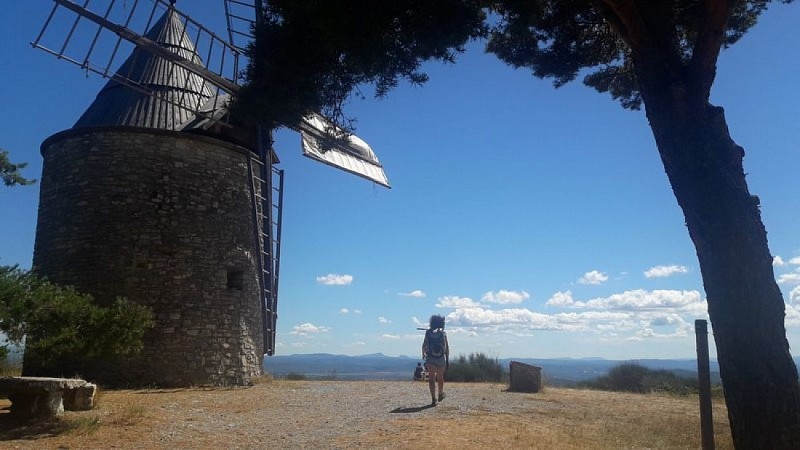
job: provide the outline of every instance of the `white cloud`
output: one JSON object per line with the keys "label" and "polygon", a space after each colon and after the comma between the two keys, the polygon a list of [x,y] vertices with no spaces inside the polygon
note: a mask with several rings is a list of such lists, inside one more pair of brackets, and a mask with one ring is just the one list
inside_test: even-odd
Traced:
{"label": "white cloud", "polygon": [[391,321],[386,318],[382,316],[381,315],[378,319],[379,323],[385,324],[389,324],[392,323]]}
{"label": "white cloud", "polygon": [[599,311],[589,311],[577,313],[573,312],[550,315],[532,311],[526,308],[513,308],[494,311],[481,308],[459,309],[447,315],[448,323],[451,327],[481,328],[490,329],[495,332],[517,333],[521,330],[541,330],[574,331],[587,329],[591,321],[622,320],[629,317],[631,313]]}
{"label": "white cloud", "polygon": [[673,333],[657,333],[652,329],[647,327],[637,331],[634,336],[627,339],[629,340],[640,341],[646,339],[660,339],[683,338],[688,336],[692,331],[692,325],[686,324],[687,326],[677,327]]}
{"label": "white cloud", "polygon": [[366,342],[362,341],[354,341],[356,342],[352,342],[351,345],[356,346],[366,346]]}
{"label": "white cloud", "polygon": [[605,274],[596,270],[594,270],[584,274],[578,281],[579,283],[584,284],[598,285],[608,280],[608,276]]}
{"label": "white cloud", "polygon": [[785,312],[785,325],[788,329],[788,327],[796,327],[800,326],[800,309],[796,306],[786,305]]}
{"label": "white cloud", "polygon": [[418,298],[422,298],[426,297],[426,293],[424,291],[420,290],[413,290],[413,291],[406,293],[398,293],[399,296],[404,296]]}
{"label": "white cloud", "polygon": [[479,303],[467,297],[449,296],[439,297],[437,305],[436,306],[440,308],[473,308],[480,307]]}
{"label": "white cloud", "polygon": [[783,259],[779,256],[774,256],[773,259],[773,266],[782,266],[786,264]]}
{"label": "white cloud", "polygon": [[[555,332],[588,333],[587,339],[618,341],[652,339],[685,339],[692,331],[694,318],[707,318],[707,303],[698,291],[662,290],[647,291],[643,290],[632,290],[605,297],[582,301],[575,298],[571,291],[557,292],[546,302],[546,306],[567,309],[560,312],[546,314],[528,308],[514,307],[499,308],[495,305],[479,304],[468,298],[454,296],[440,298],[440,304],[455,308],[447,316],[448,331],[468,336],[505,335],[511,337],[529,336],[533,333]],[[418,319],[414,318],[415,324],[421,325]]]}
{"label": "white cloud", "polygon": [[783,274],[778,277],[778,283],[784,284],[800,284],[800,270],[794,272]]}
{"label": "white cloud", "polygon": [[668,277],[675,274],[680,273],[688,273],[688,268],[684,266],[674,265],[659,265],[651,268],[644,272],[645,278],[653,278]]}
{"label": "white cloud", "polygon": [[524,308],[505,309],[497,311],[477,307],[461,309],[447,315],[448,325],[453,326],[482,327],[480,326],[523,324],[529,325],[532,329],[560,329],[555,323],[551,316],[531,311]]}
{"label": "white cloud", "polygon": [[611,311],[584,311],[586,312],[574,313],[576,312],[559,313],[552,316],[561,322],[571,324],[578,324],[593,321],[624,320],[633,317],[631,313],[627,312]]}
{"label": "white cloud", "polygon": [[666,308],[684,308],[702,301],[700,293],[695,290],[688,291],[668,290],[655,290],[651,291],[641,290],[633,290],[614,295],[604,298],[597,298],[584,302],[575,302],[574,307],[578,308],[601,309],[632,310],[643,309]]}
{"label": "white cloud", "polygon": [[303,336],[309,336],[317,334],[324,333],[330,331],[330,327],[321,326],[317,326],[307,322],[299,325],[295,325],[290,333],[290,334],[294,335]]}
{"label": "white cloud", "polygon": [[563,292],[557,292],[546,302],[546,306],[563,307],[571,306],[575,303],[572,297],[572,292],[568,290],[569,291]]}
{"label": "white cloud", "polygon": [[500,304],[518,304],[529,298],[531,296],[525,291],[515,291],[501,290],[496,292],[486,292],[483,296],[481,300],[485,302]]}
{"label": "white cloud", "polygon": [[448,333],[451,335],[461,335],[469,337],[478,337],[479,333],[474,330],[469,330],[465,328],[461,327],[454,327],[450,329],[449,328]]}
{"label": "white cloud", "polygon": [[641,322],[629,319],[624,319],[620,320],[614,320],[606,322],[600,323],[595,324],[595,327],[599,330],[609,335],[616,335],[620,332],[634,330],[641,326]]}
{"label": "white cloud", "polygon": [[642,324],[649,326],[664,326],[683,325],[687,323],[679,314],[675,313],[663,313],[659,312],[653,314],[647,315],[643,315]]}
{"label": "white cloud", "polygon": [[792,265],[800,265],[800,257],[794,257],[790,259],[788,263]]}
{"label": "white cloud", "polygon": [[420,333],[406,334],[389,334],[387,333],[380,336],[381,339],[395,340],[399,340],[411,342],[415,343],[414,347],[416,348],[417,344],[421,344],[422,340],[425,336]]}
{"label": "white cloud", "polygon": [[320,276],[316,277],[316,281],[321,284],[326,285],[350,285],[353,281],[353,276],[348,274],[328,274],[324,276]]}
{"label": "white cloud", "polygon": [[358,309],[354,309],[353,312],[355,314],[361,314],[362,312],[362,310]]}
{"label": "white cloud", "polygon": [[800,305],[800,286],[795,287],[791,292],[790,290],[789,297],[790,303],[797,305]]}
{"label": "white cloud", "polygon": [[348,314],[350,312],[348,308],[341,308],[339,311],[340,314]]}
{"label": "white cloud", "polygon": [[708,305],[705,299],[702,302],[692,303],[682,308],[681,308],[680,312],[690,317],[697,318],[708,318]]}

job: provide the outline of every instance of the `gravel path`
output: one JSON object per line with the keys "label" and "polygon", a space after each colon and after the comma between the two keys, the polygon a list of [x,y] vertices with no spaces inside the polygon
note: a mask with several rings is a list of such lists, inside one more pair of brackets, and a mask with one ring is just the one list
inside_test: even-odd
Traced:
{"label": "gravel path", "polygon": [[[563,406],[556,402],[545,400],[542,394],[505,393],[506,386],[498,384],[464,384],[448,383],[445,388],[448,397],[436,407],[431,406],[427,383],[390,381],[384,382],[352,381],[280,381],[244,388],[210,388],[101,392],[97,409],[83,412],[68,412],[63,423],[84,424],[70,431],[70,426],[44,424],[20,428],[10,422],[8,414],[0,414],[0,448],[37,449],[95,448],[134,449],[227,449],[366,448],[383,447],[418,448],[420,436],[429,436],[432,421],[465,418],[473,414],[509,413],[514,414]],[[7,400],[0,400],[0,407],[8,404]]]}
{"label": "gravel path", "polygon": [[449,419],[480,412],[509,413],[531,409],[532,403],[536,398],[533,394],[510,393],[504,391],[507,386],[494,384],[464,385],[451,383],[445,386],[446,398],[435,407],[430,406],[430,396],[427,383],[413,382],[328,382],[300,385],[291,388],[291,395],[282,396],[279,415],[269,415],[269,421],[274,427],[279,442],[288,447],[327,447],[339,437],[360,433],[391,433],[393,420],[416,420],[422,417],[432,416],[439,419]]}
{"label": "gravel path", "polygon": [[[365,446],[358,443],[358,435],[371,436],[396,433],[399,427],[421,418],[450,419],[477,413],[513,413],[517,411],[530,411],[537,399],[536,394],[505,393],[506,385],[492,384],[460,384],[450,383],[445,386],[446,399],[435,407],[430,406],[430,396],[427,383],[413,382],[373,382],[355,381],[280,382],[224,392],[215,390],[208,393],[208,401],[195,401],[194,407],[181,400],[164,406],[169,427],[159,427],[154,440],[166,447],[183,448],[188,441],[204,448],[206,442],[219,441],[219,434],[230,436],[227,448],[261,448],[265,445],[275,448],[348,448]],[[229,405],[236,400],[228,396],[238,396],[247,398],[238,411],[221,411],[220,405]],[[421,421],[418,426],[423,430],[427,422]],[[542,401],[541,407],[555,406]]]}
{"label": "gravel path", "polygon": [[[426,382],[311,381],[276,381],[245,388],[194,388],[184,389],[100,391],[97,407],[89,411],[69,411],[58,421],[19,426],[4,409],[10,402],[0,399],[0,448],[19,449],[290,449],[418,448],[427,447],[468,449],[481,448],[583,449],[700,448],[699,417],[696,399],[654,394],[646,395],[550,388],[538,394],[510,393],[500,384],[446,384],[447,399],[432,408]],[[717,448],[732,448],[723,401],[717,400],[714,413]]]}

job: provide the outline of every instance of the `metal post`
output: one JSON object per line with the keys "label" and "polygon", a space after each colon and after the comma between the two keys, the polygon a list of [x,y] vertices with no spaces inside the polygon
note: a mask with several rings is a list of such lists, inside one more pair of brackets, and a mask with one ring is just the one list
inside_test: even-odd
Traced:
{"label": "metal post", "polygon": [[702,446],[702,450],[713,450],[715,447],[713,425],[713,418],[711,396],[710,369],[709,359],[708,340],[707,321],[699,318],[695,323],[697,355],[698,374]]}

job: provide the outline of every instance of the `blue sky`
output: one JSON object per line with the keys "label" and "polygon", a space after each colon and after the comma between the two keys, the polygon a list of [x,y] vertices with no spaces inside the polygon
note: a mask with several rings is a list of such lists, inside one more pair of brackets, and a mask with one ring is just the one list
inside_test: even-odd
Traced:
{"label": "blue sky", "polygon": [[[418,330],[432,313],[445,314],[453,353],[483,352],[500,357],[604,357],[613,359],[694,357],[693,320],[707,317],[703,288],[695,252],[659,159],[644,113],[628,111],[578,82],[556,90],[550,83],[504,65],[476,44],[453,65],[426,65],[431,81],[423,87],[401,86],[383,100],[354,100],[347,111],[358,119],[357,134],[371,145],[386,168],[393,190],[383,188],[300,156],[300,136],[284,129],[276,134],[276,146],[286,177],[278,330],[278,354],[310,353],[418,355],[422,334]],[[775,4],[744,39],[721,55],[711,102],[724,107],[733,139],[746,149],[745,167],[751,192],[760,197],[777,279],[787,304],[787,333],[794,354],[800,354],[800,198],[798,194],[800,93],[797,81],[800,65],[799,7]],[[106,81],[30,47],[49,10],[50,0],[14,1],[13,14],[0,15],[0,84],[2,91],[0,147],[11,151],[12,161],[29,161],[25,175],[37,178],[42,170],[39,146],[45,138],[72,125]],[[31,265],[39,187],[0,188],[0,264]],[[222,0],[178,1],[178,7],[212,28],[224,31]]]}

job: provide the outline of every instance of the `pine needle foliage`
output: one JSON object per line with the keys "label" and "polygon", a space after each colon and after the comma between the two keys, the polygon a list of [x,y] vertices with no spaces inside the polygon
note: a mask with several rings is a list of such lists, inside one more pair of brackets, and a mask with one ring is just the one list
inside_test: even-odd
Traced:
{"label": "pine needle foliage", "polygon": [[136,353],[142,349],[144,333],[154,325],[153,312],[147,307],[133,303],[123,298],[117,298],[112,304],[105,306],[95,304],[91,295],[79,293],[74,288],[59,286],[37,276],[31,270],[23,270],[16,266],[0,266],[0,330],[7,338],[4,348],[9,345],[24,346],[26,352],[36,353],[38,360],[45,364],[60,359],[73,357],[88,358],[99,358]]}
{"label": "pine needle foliage", "polygon": [[6,186],[25,185],[33,184],[36,180],[32,179],[27,179],[21,175],[20,170],[26,167],[28,163],[13,163],[9,160],[8,151],[0,148],[0,177]]}
{"label": "pine needle foliage", "polygon": [[681,377],[667,370],[656,370],[648,368],[636,363],[623,363],[612,368],[607,375],[586,382],[580,385],[591,389],[619,392],[648,393],[656,392],[682,395],[696,394],[699,388],[697,379]]}
{"label": "pine needle foliage", "polygon": [[472,353],[468,356],[462,355],[450,361],[450,365],[445,374],[446,381],[467,382],[501,382],[507,380],[507,372],[505,371],[498,358],[492,358],[483,353]]}
{"label": "pine needle foliage", "polygon": [[429,80],[421,65],[426,61],[454,62],[457,54],[463,52],[468,41],[485,35],[484,12],[478,0],[395,0],[391,1],[357,0],[272,0],[265,5],[264,20],[255,30],[256,38],[246,51],[250,63],[243,75],[246,82],[238,98],[237,111],[241,117],[256,121],[271,128],[281,125],[294,126],[308,113],[320,112],[346,130],[351,129],[352,122],[343,115],[343,107],[353,95],[362,97],[361,88],[372,86],[377,97],[383,97],[403,80],[417,86]]}

